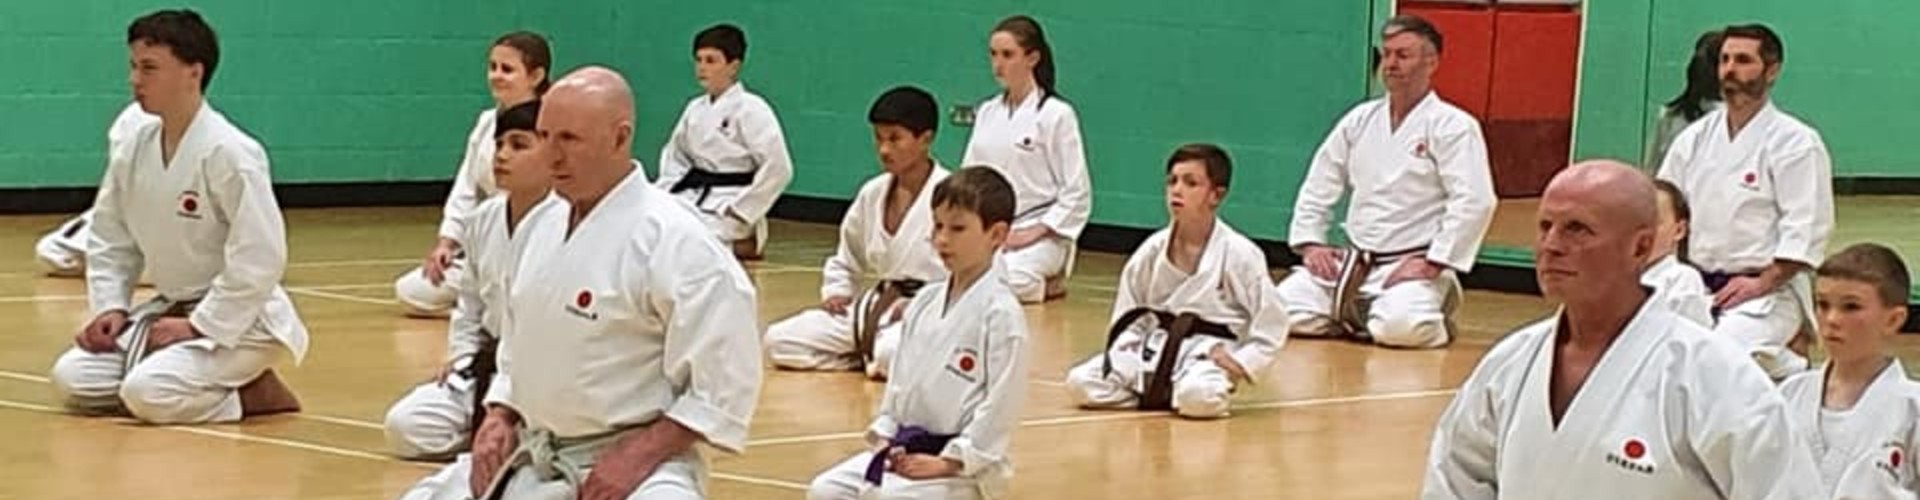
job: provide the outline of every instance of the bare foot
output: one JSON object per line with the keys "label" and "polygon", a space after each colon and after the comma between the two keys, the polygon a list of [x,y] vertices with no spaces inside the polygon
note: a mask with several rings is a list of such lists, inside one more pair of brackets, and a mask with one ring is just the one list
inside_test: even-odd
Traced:
{"label": "bare foot", "polygon": [[757,261],[761,260],[765,257],[758,248],[758,244],[754,238],[749,238],[745,239],[737,240],[732,243],[732,250],[737,259],[744,261]]}
{"label": "bare foot", "polygon": [[1065,278],[1061,277],[1053,277],[1046,280],[1045,285],[1045,291],[1043,301],[1050,301],[1064,298],[1067,294],[1067,289],[1065,285]]}
{"label": "bare foot", "polygon": [[240,396],[244,417],[259,416],[279,413],[298,412],[301,408],[298,399],[289,387],[279,378],[274,370],[268,369],[255,379],[239,389]]}

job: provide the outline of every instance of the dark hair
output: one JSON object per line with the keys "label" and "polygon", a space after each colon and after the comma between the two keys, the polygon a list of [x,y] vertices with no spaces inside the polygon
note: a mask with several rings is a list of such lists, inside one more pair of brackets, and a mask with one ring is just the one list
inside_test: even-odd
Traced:
{"label": "dark hair", "polygon": [[1381,37],[1384,39],[1403,32],[1410,32],[1422,38],[1431,44],[1437,53],[1442,53],[1444,45],[1444,38],[1437,28],[1424,18],[1414,15],[1403,14],[1392,17],[1382,26]]}
{"label": "dark hair", "polygon": [[1666,103],[1666,107],[1677,111],[1690,122],[1698,119],[1707,113],[1706,103],[1721,100],[1718,73],[1718,67],[1723,37],[1719,30],[1711,30],[1701,34],[1696,41],[1695,48],[1687,67],[1687,81],[1682,93]]}
{"label": "dark hair", "polygon": [[540,34],[528,31],[515,31],[501,36],[495,40],[490,47],[504,46],[512,48],[521,54],[522,62],[528,72],[536,68],[546,71],[542,80],[535,89],[536,95],[543,95],[551,86],[552,77],[551,60],[551,51],[548,41]]}
{"label": "dark hair", "polygon": [[887,124],[903,126],[917,135],[937,131],[939,118],[937,105],[933,96],[929,93],[919,88],[911,86],[899,86],[886,91],[874,102],[868,114],[868,123],[876,125]]}
{"label": "dark hair", "polygon": [[703,48],[710,48],[718,50],[723,54],[727,62],[743,61],[746,55],[747,47],[747,41],[744,32],[739,28],[731,24],[723,23],[707,28],[696,34],[693,43],[693,48],[695,52]]}
{"label": "dark hair", "polygon": [[537,98],[532,100],[515,105],[497,113],[495,121],[495,129],[493,135],[496,140],[502,137],[510,131],[536,131],[537,119],[541,109],[541,100]]}
{"label": "dark hair", "polygon": [[999,223],[1012,223],[1016,201],[1012,186],[998,171],[991,167],[977,165],[960,169],[937,184],[932,194],[931,207],[947,206],[968,211],[977,215],[986,227]]}
{"label": "dark hair", "polygon": [[1756,40],[1760,42],[1760,54],[1766,65],[1775,65],[1784,62],[1784,46],[1780,37],[1767,25],[1757,24],[1734,25],[1726,27],[1723,31],[1724,39],[1743,38]]}
{"label": "dark hair", "polygon": [[127,28],[126,44],[130,45],[143,41],[152,45],[168,47],[175,57],[188,64],[200,64],[203,68],[200,89],[203,94],[210,85],[218,65],[220,52],[217,37],[213,30],[198,13],[190,9],[156,11],[135,19]]}
{"label": "dark hair", "polygon": [[1182,146],[1174,151],[1166,162],[1166,170],[1170,173],[1176,164],[1191,161],[1203,161],[1205,171],[1211,183],[1216,186],[1223,189],[1228,188],[1231,182],[1232,170],[1231,159],[1223,149],[1215,145],[1206,143],[1193,143]]}
{"label": "dark hair", "polygon": [[1885,306],[1905,306],[1909,302],[1910,276],[1907,268],[1897,253],[1885,246],[1873,243],[1861,243],[1853,245],[1825,259],[1816,272],[1819,277],[1863,282],[1873,286]]}
{"label": "dark hair", "polygon": [[1035,80],[1042,91],[1040,105],[1044,105],[1046,99],[1060,97],[1057,87],[1057,80],[1055,68],[1055,55],[1039,23],[1031,17],[1024,15],[1015,15],[999,21],[991,33],[1005,32],[1011,35],[1022,48],[1030,52],[1038,51],[1041,55],[1041,59],[1034,69]]}

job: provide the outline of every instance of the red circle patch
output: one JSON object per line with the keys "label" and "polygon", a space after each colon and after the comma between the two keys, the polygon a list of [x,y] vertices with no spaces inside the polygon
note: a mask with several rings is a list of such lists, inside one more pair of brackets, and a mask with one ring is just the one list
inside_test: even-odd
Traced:
{"label": "red circle patch", "polygon": [[1636,439],[1631,439],[1626,442],[1623,450],[1627,458],[1637,460],[1643,457],[1646,451],[1645,446],[1642,442]]}
{"label": "red circle patch", "polygon": [[592,305],[593,297],[589,291],[584,290],[578,293],[575,300],[576,306],[583,309],[587,308]]}
{"label": "red circle patch", "polygon": [[198,204],[196,200],[192,198],[184,198],[181,203],[182,210],[189,213],[197,211]]}
{"label": "red circle patch", "polygon": [[1891,451],[1889,459],[1890,465],[1896,468],[1901,466],[1903,459],[1903,455],[1901,451],[1897,449]]}
{"label": "red circle patch", "polygon": [[1756,183],[1757,179],[1757,174],[1750,172],[1744,175],[1744,182],[1748,184],[1752,184]]}
{"label": "red circle patch", "polygon": [[974,369],[975,363],[975,359],[971,356],[963,356],[959,359],[958,364],[959,368],[963,371],[970,372]]}

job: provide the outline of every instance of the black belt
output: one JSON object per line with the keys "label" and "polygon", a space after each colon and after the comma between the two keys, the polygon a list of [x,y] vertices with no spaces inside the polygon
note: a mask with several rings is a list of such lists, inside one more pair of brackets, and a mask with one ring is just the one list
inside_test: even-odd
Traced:
{"label": "black belt", "polygon": [[690,168],[668,191],[673,194],[691,190],[699,190],[699,196],[695,203],[697,205],[703,204],[713,187],[728,187],[749,186],[754,182],[757,172],[718,173],[696,168]]}
{"label": "black belt", "polygon": [[[1103,359],[1103,374],[1111,374],[1111,359],[1113,347],[1119,336],[1141,318],[1151,314],[1167,333],[1157,364],[1149,379],[1144,392],[1139,399],[1138,408],[1144,410],[1172,410],[1172,379],[1182,344],[1194,335],[1215,337],[1231,341],[1238,341],[1229,327],[1202,319],[1192,313],[1174,313],[1142,307],[1130,310],[1122,314],[1110,328]],[[1143,351],[1147,349],[1146,335],[1142,335]]]}
{"label": "black belt", "polygon": [[469,365],[455,373],[472,381],[472,412],[470,434],[472,439],[477,439],[479,430],[486,414],[485,397],[491,386],[491,380],[498,371],[497,356],[499,339],[482,330],[484,339],[471,357]]}
{"label": "black belt", "polygon": [[[855,306],[854,338],[862,367],[874,362],[874,347],[881,319],[895,302],[904,298],[912,298],[926,285],[925,281],[913,279],[900,279],[898,280],[883,280],[875,284],[874,288],[861,296]],[[869,296],[873,297],[870,302],[866,300]]]}

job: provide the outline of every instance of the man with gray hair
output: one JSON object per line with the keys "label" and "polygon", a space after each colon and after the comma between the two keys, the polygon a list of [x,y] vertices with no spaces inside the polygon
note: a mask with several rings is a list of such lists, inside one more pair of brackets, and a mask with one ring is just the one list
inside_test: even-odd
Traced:
{"label": "man with gray hair", "polygon": [[537,126],[544,146],[553,157],[553,189],[570,203],[570,210],[550,210],[531,215],[523,223],[524,253],[508,289],[511,313],[502,336],[501,358],[513,368],[486,395],[488,410],[470,453],[415,487],[405,499],[460,499],[469,498],[702,499],[707,465],[695,445],[703,443],[735,454],[743,449],[761,377],[754,289],[740,265],[689,208],[646,181],[638,161],[629,158],[633,125],[633,99],[625,79],[611,69],[588,66],[558,81],[546,95]]}
{"label": "man with gray hair", "polygon": [[1766,376],[1739,348],[1668,308],[1640,283],[1640,268],[1653,251],[1656,214],[1654,187],[1644,174],[1623,163],[1605,161],[1576,164],[1556,176],[1544,192],[1537,215],[1536,276],[1544,295],[1563,304],[1556,314],[1509,335],[1489,351],[1440,418],[1431,443],[1422,499],[1563,498],[1811,499],[1821,497],[1814,465],[1806,444],[1789,429],[1785,404]]}
{"label": "man with gray hair", "polygon": [[[1292,335],[1308,337],[1346,337],[1392,347],[1438,348],[1451,341],[1450,317],[1460,294],[1455,274],[1470,271],[1496,205],[1486,147],[1476,119],[1434,93],[1431,82],[1444,43],[1439,31],[1421,17],[1402,15],[1389,20],[1382,32],[1378,70],[1388,96],[1358,105],[1341,118],[1315,154],[1298,195],[1288,241],[1305,261],[1277,285],[1290,317]],[[1351,190],[1344,227],[1348,242],[1345,249],[1334,246],[1329,237],[1334,206]]]}

